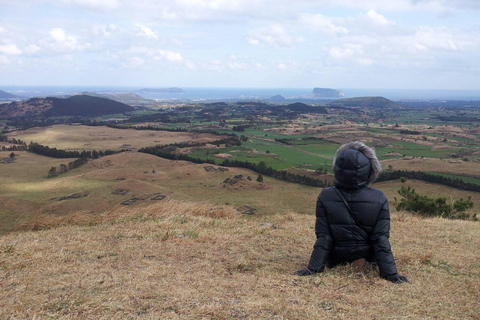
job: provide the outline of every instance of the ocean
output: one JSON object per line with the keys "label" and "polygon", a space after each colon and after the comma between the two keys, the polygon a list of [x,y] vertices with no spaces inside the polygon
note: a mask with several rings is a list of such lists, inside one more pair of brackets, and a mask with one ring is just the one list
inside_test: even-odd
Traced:
{"label": "ocean", "polygon": [[[314,88],[194,88],[190,87],[182,88],[184,93],[152,92],[137,92],[142,89],[155,87],[144,87],[74,86],[0,86],[0,90],[8,92],[24,98],[54,96],[66,96],[87,91],[110,94],[127,93],[135,93],[147,99],[155,99],[167,101],[185,100],[196,101],[223,100],[239,100],[264,99],[279,95],[289,100],[310,98],[308,97],[312,92]],[[480,100],[480,90],[452,90],[390,89],[352,89],[346,88],[342,90],[344,94],[344,98],[374,96],[380,96],[392,100]]]}

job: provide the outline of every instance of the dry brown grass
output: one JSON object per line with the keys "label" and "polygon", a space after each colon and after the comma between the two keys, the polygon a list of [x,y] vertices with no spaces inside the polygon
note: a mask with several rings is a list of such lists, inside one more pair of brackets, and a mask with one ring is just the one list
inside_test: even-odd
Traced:
{"label": "dry brown grass", "polygon": [[416,171],[430,171],[447,173],[460,175],[475,176],[480,177],[480,164],[476,162],[472,162],[457,160],[447,160],[432,158],[416,158],[414,159],[399,159],[382,161],[382,167],[387,169],[388,165],[392,165],[394,170],[407,170],[411,171],[412,169]]}
{"label": "dry brown grass", "polygon": [[28,143],[31,141],[51,147],[68,150],[107,150],[136,149],[153,145],[177,143],[189,141],[202,142],[210,142],[218,139],[220,137],[208,134],[189,132],[175,132],[110,128],[101,126],[95,127],[85,126],[56,125],[48,127],[32,128],[25,130],[17,131],[9,134],[9,138],[15,138],[20,139]]}
{"label": "dry brown grass", "polygon": [[379,318],[478,319],[480,291],[480,252],[479,223],[436,219],[421,219],[402,213],[393,213],[391,242],[400,272],[411,280],[410,284],[396,285],[379,278],[376,272],[358,275],[348,266],[328,270],[323,274],[306,277],[292,276],[293,271],[306,266],[314,240],[313,227],[315,217],[288,212],[268,216],[250,217],[239,215],[232,207],[214,207],[204,204],[166,201],[141,209],[130,208],[108,212],[89,222],[88,215],[77,214],[77,220],[60,222],[78,224],[41,231],[13,233],[0,238],[0,319],[77,319],[314,319],[325,318],[364,319]]}

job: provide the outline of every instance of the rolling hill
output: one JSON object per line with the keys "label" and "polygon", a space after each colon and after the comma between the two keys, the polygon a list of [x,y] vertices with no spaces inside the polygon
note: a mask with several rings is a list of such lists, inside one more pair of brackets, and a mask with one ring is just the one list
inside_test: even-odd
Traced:
{"label": "rolling hill", "polygon": [[0,118],[31,117],[71,116],[88,116],[95,115],[116,114],[134,110],[134,108],[128,105],[108,99],[83,95],[77,95],[65,99],[52,97],[40,98],[34,98],[21,102],[13,102],[7,105],[0,107]]}
{"label": "rolling hill", "polygon": [[6,100],[18,98],[17,96],[9,93],[2,90],[0,90],[0,100]]}
{"label": "rolling hill", "polygon": [[354,98],[339,99],[326,105],[332,107],[346,107],[375,108],[384,109],[391,108],[396,109],[400,108],[404,108],[403,106],[383,97],[358,97]]}

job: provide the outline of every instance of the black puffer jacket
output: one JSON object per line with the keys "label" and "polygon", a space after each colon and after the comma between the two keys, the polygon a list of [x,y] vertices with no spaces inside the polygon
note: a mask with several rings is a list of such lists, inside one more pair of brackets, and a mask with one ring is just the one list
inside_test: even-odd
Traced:
{"label": "black puffer jacket", "polygon": [[[380,165],[373,151],[362,143],[354,142],[343,146],[337,152],[334,162],[335,184],[336,190],[332,187],[323,189],[317,199],[315,232],[317,237],[308,267],[312,271],[321,273],[326,265],[331,266],[345,262],[351,262],[360,258],[364,258],[371,262],[376,261],[379,267],[381,277],[398,274],[389,241],[390,217],[387,199],[383,193],[379,190],[367,186],[376,179],[380,170]],[[337,191],[343,194],[357,220],[360,225],[357,225]]]}

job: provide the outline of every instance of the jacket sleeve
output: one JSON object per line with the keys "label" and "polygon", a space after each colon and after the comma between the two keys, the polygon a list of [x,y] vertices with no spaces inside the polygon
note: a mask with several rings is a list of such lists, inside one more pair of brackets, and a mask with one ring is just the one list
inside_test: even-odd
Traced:
{"label": "jacket sleeve", "polygon": [[389,240],[390,230],[390,214],[388,204],[386,198],[384,203],[379,214],[376,224],[371,235],[370,239],[373,245],[375,257],[378,264],[381,278],[384,278],[390,275],[398,274],[395,263]]}
{"label": "jacket sleeve", "polygon": [[331,235],[328,221],[326,213],[319,196],[317,200],[316,209],[316,217],[315,232],[317,239],[314,245],[314,248],[309,261],[308,268],[309,269],[316,272],[321,272],[324,270],[326,262],[330,253],[332,245],[332,239]]}

